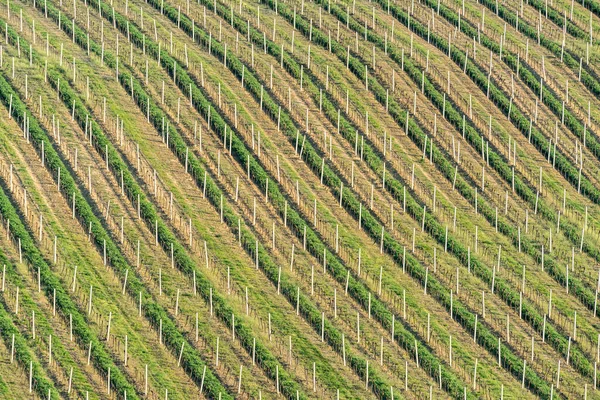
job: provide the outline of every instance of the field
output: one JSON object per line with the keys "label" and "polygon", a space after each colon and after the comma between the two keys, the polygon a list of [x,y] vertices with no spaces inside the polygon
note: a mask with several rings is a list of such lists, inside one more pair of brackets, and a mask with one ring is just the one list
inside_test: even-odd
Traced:
{"label": "field", "polygon": [[599,398],[600,326],[600,7],[599,0],[370,0],[254,0],[248,1],[200,0],[0,0],[0,399],[154,399],[447,399]]}

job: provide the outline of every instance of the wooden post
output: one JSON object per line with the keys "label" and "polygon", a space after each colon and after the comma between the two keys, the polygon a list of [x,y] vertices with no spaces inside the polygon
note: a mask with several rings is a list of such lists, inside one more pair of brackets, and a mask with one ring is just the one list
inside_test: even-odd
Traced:
{"label": "wooden post", "polygon": [[88,352],[87,363],[88,367],[90,365],[91,355],[92,345],[92,341],[90,341],[89,343]]}
{"label": "wooden post", "polygon": [[482,291],[482,315],[484,319],[485,317],[485,291]]}
{"label": "wooden post", "polygon": [[337,288],[334,288],[334,318],[337,318]]}
{"label": "wooden post", "polygon": [[182,357],[183,356],[183,352],[185,343],[185,341],[183,341],[182,344],[179,355],[178,360],[178,367],[180,366]]}
{"label": "wooden post", "polygon": [[501,340],[499,336],[498,341],[498,365],[501,366]]}
{"label": "wooden post", "polygon": [[542,341],[544,344],[545,342],[545,334],[546,326],[547,314],[545,314],[544,317],[543,324]]}
{"label": "wooden post", "polygon": [[414,341],[415,351],[415,358],[417,366],[417,368],[419,368],[419,364],[418,349],[418,343],[416,337]]}
{"label": "wooden post", "polygon": [[128,273],[129,269],[126,269],[126,271],[123,285],[122,294],[125,294],[126,286],[128,277]]}
{"label": "wooden post", "polygon": [[[109,315],[107,329],[106,341],[109,341],[110,337],[110,330],[111,326],[112,312],[109,312]],[[161,322],[162,324],[162,319]]]}
{"label": "wooden post", "polygon": [[477,372],[478,359],[476,357],[475,362],[473,377],[473,388],[474,392],[476,390],[476,386]]}

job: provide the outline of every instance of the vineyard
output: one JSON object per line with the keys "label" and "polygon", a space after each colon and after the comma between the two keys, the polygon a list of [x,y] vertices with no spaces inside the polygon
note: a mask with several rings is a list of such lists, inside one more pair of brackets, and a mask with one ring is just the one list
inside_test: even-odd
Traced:
{"label": "vineyard", "polygon": [[13,399],[500,399],[600,399],[600,0],[15,0],[0,1],[0,398]]}

